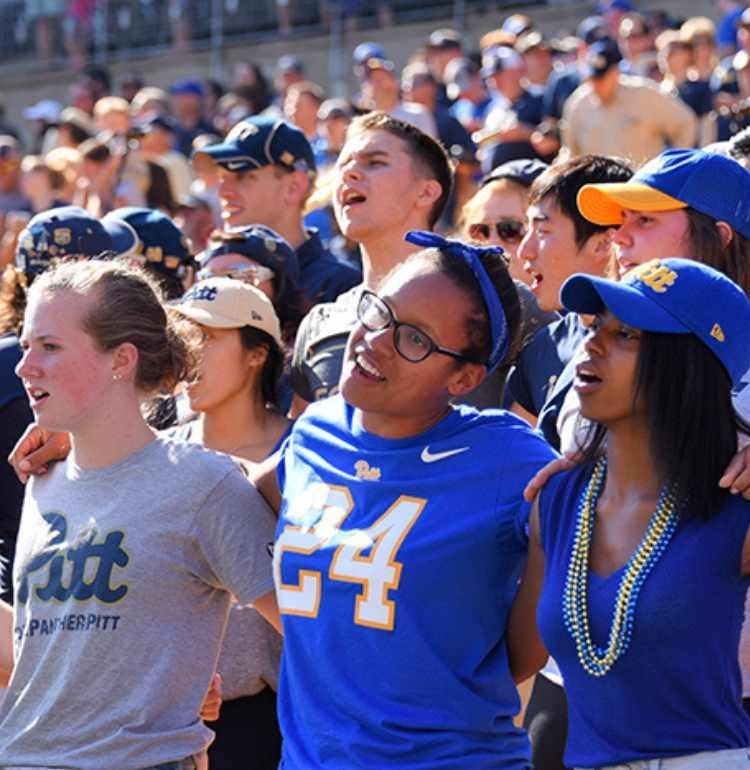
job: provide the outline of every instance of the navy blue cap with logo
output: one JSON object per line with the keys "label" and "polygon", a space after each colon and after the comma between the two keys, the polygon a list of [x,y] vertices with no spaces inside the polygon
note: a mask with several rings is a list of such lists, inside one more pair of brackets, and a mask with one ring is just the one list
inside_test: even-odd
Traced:
{"label": "navy blue cap with logo", "polygon": [[622,54],[616,41],[609,38],[604,38],[593,43],[589,48],[582,70],[584,78],[599,78],[605,74],[614,67],[619,65],[623,58]]}
{"label": "navy blue cap with logo", "polygon": [[106,214],[102,222],[121,221],[131,228],[135,236],[135,241],[131,249],[122,256],[136,256],[144,260],[144,265],[153,268],[156,272],[172,277],[180,277],[181,269],[193,263],[191,244],[188,239],[169,217],[159,210],[140,207],[122,207]]}
{"label": "navy blue cap with logo", "polygon": [[235,125],[227,135],[223,142],[205,147],[193,152],[191,160],[196,169],[209,168],[216,164],[231,172],[240,172],[253,169],[260,169],[269,165],[275,165],[290,171],[297,170],[314,173],[316,168],[313,150],[308,140],[300,129],[286,121],[271,117],[254,116],[244,120]]}
{"label": "navy blue cap with logo", "polygon": [[19,235],[15,258],[16,267],[28,276],[33,277],[47,269],[53,261],[78,258],[95,258],[104,255],[114,256],[126,249],[132,238],[120,221],[101,222],[79,206],[65,206],[47,210],[34,216]]}
{"label": "navy blue cap with logo", "polygon": [[298,287],[301,279],[299,264],[296,253],[289,243],[274,230],[262,225],[253,225],[245,228],[237,228],[221,233],[220,239],[209,241],[208,247],[197,257],[201,268],[206,268],[212,259],[225,254],[237,254],[248,258],[274,271],[277,277],[276,290],[278,295],[283,294],[286,282],[293,287]]}

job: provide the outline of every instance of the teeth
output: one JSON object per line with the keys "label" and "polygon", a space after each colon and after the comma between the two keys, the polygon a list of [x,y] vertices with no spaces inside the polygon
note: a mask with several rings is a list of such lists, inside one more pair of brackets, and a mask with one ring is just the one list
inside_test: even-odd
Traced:
{"label": "teeth", "polygon": [[365,371],[375,377],[382,378],[382,374],[373,366],[359,355],[356,360],[357,364]]}
{"label": "teeth", "polygon": [[353,190],[346,191],[343,197],[344,205],[352,203],[361,202],[364,200],[364,196]]}

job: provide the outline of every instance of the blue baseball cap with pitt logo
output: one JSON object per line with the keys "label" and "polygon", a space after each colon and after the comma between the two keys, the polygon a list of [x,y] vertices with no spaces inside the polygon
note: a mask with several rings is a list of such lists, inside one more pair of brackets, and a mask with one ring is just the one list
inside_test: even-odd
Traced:
{"label": "blue baseball cap with pitt logo", "polygon": [[723,364],[734,384],[738,383],[750,367],[750,301],[740,287],[722,273],[699,262],[681,258],[669,258],[647,262],[632,270],[619,282],[584,274],[574,274],[561,287],[562,306],[573,312],[587,314],[599,314],[606,308],[623,323],[643,331],[695,335],[710,349]]}
{"label": "blue baseball cap with pitt logo", "polygon": [[252,169],[259,169],[269,165],[274,165],[291,171],[300,170],[314,173],[316,169],[314,154],[310,143],[301,130],[290,123],[280,119],[265,117],[251,117],[237,123],[229,132],[223,142],[205,147],[193,152],[191,159],[196,170],[207,169],[217,164],[229,171],[237,173]]}
{"label": "blue baseball cap with pitt logo", "polygon": [[652,212],[669,211],[690,207],[719,221],[724,221],[744,236],[750,238],[750,173],[732,158],[696,149],[669,149],[643,165],[629,181],[622,183],[604,183],[584,185],[577,195],[577,204],[581,213],[587,220],[600,225],[615,225],[623,223],[623,210]]}

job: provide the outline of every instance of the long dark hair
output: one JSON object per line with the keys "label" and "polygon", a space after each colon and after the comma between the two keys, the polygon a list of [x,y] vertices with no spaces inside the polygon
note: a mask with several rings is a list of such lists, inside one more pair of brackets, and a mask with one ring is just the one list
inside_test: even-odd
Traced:
{"label": "long dark hair", "polygon": [[[718,512],[728,492],[719,488],[718,482],[737,449],[737,432],[750,433],[750,426],[735,413],[731,398],[731,383],[728,373],[716,356],[695,335],[643,332],[639,350],[634,400],[642,399],[650,432],[650,453],[662,483],[668,482],[674,485],[678,498],[686,504],[681,506],[681,517],[708,519]],[[584,459],[590,462],[603,454],[606,442],[607,428],[592,422],[584,443]]]}
{"label": "long dark hair", "polygon": [[273,338],[266,332],[254,327],[244,326],[239,329],[241,344],[246,350],[252,350],[260,346],[266,347],[268,352],[260,377],[261,392],[264,403],[279,407],[279,384],[284,364],[284,358],[282,350]]}

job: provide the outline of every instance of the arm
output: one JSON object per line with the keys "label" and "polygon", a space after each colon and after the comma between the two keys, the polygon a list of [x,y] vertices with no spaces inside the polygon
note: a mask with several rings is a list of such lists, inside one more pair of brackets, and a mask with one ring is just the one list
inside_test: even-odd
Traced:
{"label": "arm", "polygon": [[281,505],[282,496],[278,481],[277,472],[278,465],[281,459],[280,452],[276,452],[261,463],[255,465],[249,473],[249,478],[274,513],[278,516]]}
{"label": "arm", "polygon": [[671,147],[695,147],[698,123],[694,111],[678,98],[669,96],[653,89],[653,116],[660,122],[664,136],[669,140]]}
{"label": "arm", "polygon": [[267,622],[271,624],[278,633],[283,635],[283,630],[278,607],[275,591],[270,591],[257,599],[253,602],[253,606],[257,611]]}
{"label": "arm", "polygon": [[13,670],[13,610],[11,606],[4,601],[0,601],[0,687],[6,687]]}
{"label": "arm", "polygon": [[536,610],[544,575],[544,556],[541,545],[540,534],[538,501],[536,501],[530,514],[529,553],[519,589],[509,614],[507,636],[509,662],[511,673],[516,683],[522,682],[536,673],[546,662],[548,655],[539,635],[536,620]]}
{"label": "arm", "polygon": [[26,483],[30,475],[41,475],[47,471],[48,463],[66,458],[70,451],[70,438],[67,433],[51,432],[41,428],[35,423],[31,423],[27,428],[13,449],[8,459],[22,483]]}
{"label": "arm", "polygon": [[536,427],[537,423],[537,417],[523,407],[518,402],[514,401],[510,408],[511,412],[527,422],[532,427]]}

